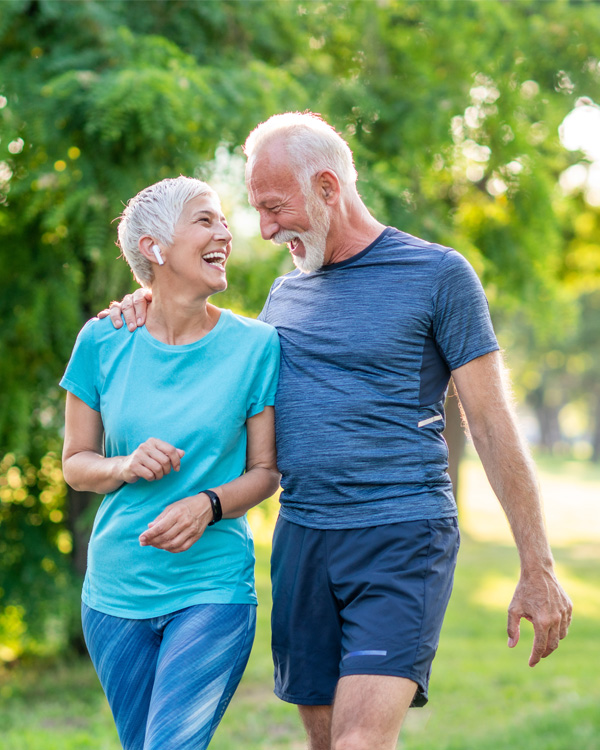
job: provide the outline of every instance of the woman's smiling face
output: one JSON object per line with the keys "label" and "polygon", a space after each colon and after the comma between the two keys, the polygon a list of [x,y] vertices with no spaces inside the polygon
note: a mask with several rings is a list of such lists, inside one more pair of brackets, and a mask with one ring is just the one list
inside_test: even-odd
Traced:
{"label": "woman's smiling face", "polygon": [[175,229],[173,241],[166,254],[167,264],[171,273],[180,277],[182,281],[191,282],[206,287],[209,295],[227,289],[225,265],[230,254],[232,237],[216,194],[209,193],[189,200],[185,205]]}

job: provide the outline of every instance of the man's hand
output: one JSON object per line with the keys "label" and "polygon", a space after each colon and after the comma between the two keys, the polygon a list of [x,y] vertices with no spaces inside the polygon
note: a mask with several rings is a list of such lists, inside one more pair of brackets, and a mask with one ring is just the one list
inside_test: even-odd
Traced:
{"label": "man's hand", "polygon": [[141,288],[136,290],[133,294],[126,295],[121,302],[112,301],[108,309],[101,310],[96,317],[103,318],[110,316],[115,328],[121,328],[123,324],[121,314],[125,318],[125,322],[129,330],[132,331],[137,327],[145,324],[147,312],[147,306],[152,300],[152,293],[151,289]]}
{"label": "man's hand", "polygon": [[180,460],[184,456],[184,451],[156,438],[150,438],[143,443],[131,454],[123,459],[121,470],[121,479],[127,483],[134,483],[140,478],[149,481],[159,480],[173,469],[179,472]]}
{"label": "man's hand", "polygon": [[153,521],[148,525],[148,529],[139,536],[140,546],[153,546],[174,553],[186,551],[200,538],[213,518],[212,506],[208,497],[203,492],[198,495],[184,498],[166,507],[164,511]]}
{"label": "man's hand", "polygon": [[508,646],[513,649],[519,641],[521,617],[533,623],[534,631],[534,639],[532,651],[529,660],[529,666],[534,667],[541,658],[545,658],[558,648],[559,641],[566,637],[572,616],[572,603],[552,572],[541,570],[534,575],[521,576],[508,611]]}

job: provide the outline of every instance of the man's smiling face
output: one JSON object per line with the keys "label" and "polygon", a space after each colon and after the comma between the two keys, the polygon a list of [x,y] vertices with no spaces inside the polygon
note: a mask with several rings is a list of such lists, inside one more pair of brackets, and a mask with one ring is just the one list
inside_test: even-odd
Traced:
{"label": "man's smiling face", "polygon": [[326,244],[329,227],[329,216],[326,205],[320,200],[316,192],[310,187],[308,197],[304,194],[300,182],[291,169],[285,149],[281,143],[276,143],[261,150],[253,161],[247,176],[247,185],[250,204],[259,212],[261,233],[263,238],[279,244],[287,243],[296,266],[306,273],[317,270],[325,264]]}

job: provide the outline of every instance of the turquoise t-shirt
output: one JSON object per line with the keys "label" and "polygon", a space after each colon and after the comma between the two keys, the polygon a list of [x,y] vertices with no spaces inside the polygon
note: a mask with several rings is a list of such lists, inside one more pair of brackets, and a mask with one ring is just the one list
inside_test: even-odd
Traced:
{"label": "turquoise t-shirt", "polygon": [[186,345],[168,345],[153,338],[144,326],[131,333],[125,326],[116,330],[109,319],[91,319],[80,332],[61,385],[101,414],[105,433],[105,456],[111,457],[131,454],[146,438],[158,438],[186,451],[179,470],[152,482],[141,479],[106,495],[97,513],[88,550],[88,566],[82,594],[84,604],[101,612],[127,618],[150,618],[202,603],[255,603],[253,539],[245,517],[225,520],[207,528],[202,537],[188,550],[179,554],[140,545],[138,538],[156,516],[172,502],[235,479],[246,471],[246,420],[274,404],[280,354],[277,332],[271,326],[222,310],[216,326],[199,341]]}

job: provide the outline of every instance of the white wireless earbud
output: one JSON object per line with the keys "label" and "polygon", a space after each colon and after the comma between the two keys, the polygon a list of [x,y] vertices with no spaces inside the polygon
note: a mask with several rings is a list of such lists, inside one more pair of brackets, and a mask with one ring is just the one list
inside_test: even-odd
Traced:
{"label": "white wireless earbud", "polygon": [[160,252],[159,248],[156,244],[152,244],[151,248],[159,265],[164,265],[164,261]]}

